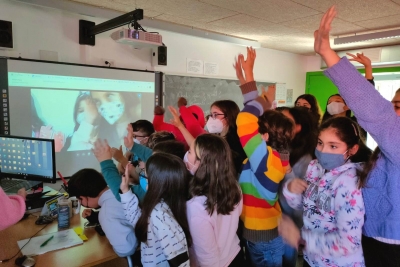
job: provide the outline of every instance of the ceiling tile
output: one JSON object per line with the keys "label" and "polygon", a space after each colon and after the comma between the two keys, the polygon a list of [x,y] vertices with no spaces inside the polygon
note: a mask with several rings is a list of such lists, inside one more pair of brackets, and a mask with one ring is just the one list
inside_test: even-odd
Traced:
{"label": "ceiling tile", "polygon": [[400,27],[400,16],[398,15],[393,15],[395,16],[391,16],[368,20],[353,23],[366,28],[373,30],[384,29],[388,29],[396,27]]}
{"label": "ceiling tile", "polygon": [[208,3],[208,4],[231,10],[276,23],[286,21],[317,14],[320,12],[310,8],[288,0],[200,0],[200,2]]}
{"label": "ceiling tile", "polygon": [[335,4],[337,7],[338,12],[337,17],[350,22],[361,21],[393,15],[400,13],[400,5],[397,4],[389,0],[326,0],[291,0],[294,2],[300,3],[305,6],[309,7],[322,12],[326,12],[329,7]]}
{"label": "ceiling tile", "polygon": [[[194,0],[138,0],[137,3],[137,7],[146,10],[151,10],[171,15],[178,16],[185,19],[192,20],[200,22],[208,22],[217,20],[231,16],[236,15],[237,12],[210,5]],[[135,6],[135,1],[129,0],[113,0],[116,2],[127,4]]]}
{"label": "ceiling tile", "polygon": [[302,32],[291,34],[290,35],[274,36],[261,40],[259,40],[264,48],[265,47],[278,50],[285,51],[302,54],[315,54],[313,46],[314,38],[313,34],[309,34]]}
{"label": "ceiling tile", "polygon": [[211,25],[219,26],[224,29],[225,29],[226,33],[232,35],[254,40],[258,40],[270,36],[275,36],[288,34],[298,32],[298,30],[292,29],[281,25],[266,21],[246,15],[241,14],[224,19],[222,19],[208,24]]}
{"label": "ceiling tile", "polygon": [[[287,22],[281,24],[304,32],[313,33],[319,27],[320,21],[323,15],[321,13],[320,15],[316,15]],[[353,33],[367,30],[360,26],[344,21],[337,18],[333,21],[332,26],[331,35],[335,35]]]}

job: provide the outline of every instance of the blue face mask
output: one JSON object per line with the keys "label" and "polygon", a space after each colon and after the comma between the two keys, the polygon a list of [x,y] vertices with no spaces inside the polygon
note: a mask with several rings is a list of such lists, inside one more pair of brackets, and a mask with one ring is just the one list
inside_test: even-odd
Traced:
{"label": "blue face mask", "polygon": [[344,154],[348,152],[346,150],[346,152],[342,154],[324,153],[320,151],[317,149],[315,149],[315,153],[316,157],[317,158],[320,165],[326,170],[331,170],[341,166],[345,164],[347,160],[347,159],[344,158]]}

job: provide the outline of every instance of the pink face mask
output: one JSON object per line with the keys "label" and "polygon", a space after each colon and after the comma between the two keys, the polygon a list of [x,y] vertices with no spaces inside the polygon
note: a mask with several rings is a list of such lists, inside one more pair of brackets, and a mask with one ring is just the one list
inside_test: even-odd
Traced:
{"label": "pink face mask", "polygon": [[[183,160],[186,165],[186,166],[188,170],[193,176],[197,169],[197,166],[192,163],[188,160],[188,150],[185,155]],[[189,167],[191,168],[188,168]]]}

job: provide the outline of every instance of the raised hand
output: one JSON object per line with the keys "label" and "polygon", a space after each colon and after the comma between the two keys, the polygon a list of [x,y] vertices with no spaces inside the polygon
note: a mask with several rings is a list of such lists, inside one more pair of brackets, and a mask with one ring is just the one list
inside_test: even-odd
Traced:
{"label": "raised hand", "polygon": [[112,159],[112,154],[111,149],[107,141],[108,140],[101,141],[103,140],[99,139],[94,143],[94,147],[92,150],[93,153],[99,162]]}
{"label": "raised hand", "polygon": [[168,106],[168,108],[173,117],[170,121],[170,123],[174,125],[174,126],[178,128],[183,127],[184,127],[184,126],[180,119],[179,115],[177,111],[174,107],[170,106]]}
{"label": "raised hand", "polygon": [[303,180],[298,178],[295,178],[289,182],[288,186],[288,190],[292,193],[297,194],[301,194],[306,190],[308,186],[307,182]]}
{"label": "raised hand", "polygon": [[239,81],[240,85],[242,85],[246,83],[246,81],[244,77],[242,68],[241,63],[242,60],[243,62],[243,55],[239,53],[238,58],[235,58],[235,64],[234,62],[233,66],[236,72],[236,75]]}
{"label": "raised hand", "polygon": [[357,53],[356,55],[349,53],[345,53],[352,58],[348,59],[351,61],[355,61],[360,63],[365,66],[370,66],[371,64],[371,60],[366,56],[362,53]]}
{"label": "raised hand", "polygon": [[263,86],[261,86],[262,92],[261,91],[261,96],[264,97],[267,102],[269,102],[272,106],[273,101],[275,100],[276,92],[276,85],[272,85],[268,86],[268,89],[267,89]]}
{"label": "raised hand", "polygon": [[119,149],[113,147],[111,150],[112,154],[112,156],[116,161],[121,162],[121,161],[124,157],[122,149],[122,144],[119,148]]}
{"label": "raised hand", "polygon": [[125,193],[129,191],[129,173],[131,168],[133,167],[131,163],[129,163],[126,165],[125,172],[122,176],[122,182],[121,180],[120,190],[123,192],[121,193]]}
{"label": "raised hand", "polygon": [[128,125],[127,129],[128,133],[126,137],[124,137],[124,143],[125,147],[129,150],[131,150],[134,145],[133,138],[133,130],[131,125]]}
{"label": "raised hand", "polygon": [[282,218],[279,222],[278,227],[278,231],[286,243],[293,247],[297,249],[301,240],[301,237],[299,229],[297,227],[291,219],[291,218],[286,215],[282,214]]}
{"label": "raised hand", "polygon": [[239,56],[238,58],[245,74],[245,78],[246,82],[249,82],[254,81],[253,71],[255,59],[256,59],[256,50],[251,47],[247,47],[247,57],[245,61],[243,55]]}
{"label": "raised hand", "polygon": [[314,33],[314,48],[315,52],[319,54],[323,58],[326,63],[328,67],[330,67],[337,63],[340,59],[335,52],[331,49],[330,44],[329,36],[331,28],[331,24],[337,13],[335,6],[332,6],[324,15],[321,20],[319,28]]}

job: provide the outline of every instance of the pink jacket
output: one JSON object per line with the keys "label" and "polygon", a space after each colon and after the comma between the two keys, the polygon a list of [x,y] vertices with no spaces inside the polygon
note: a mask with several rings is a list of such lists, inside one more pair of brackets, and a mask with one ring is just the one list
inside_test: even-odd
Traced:
{"label": "pink jacket", "polygon": [[0,230],[3,230],[19,221],[23,216],[25,212],[26,208],[25,202],[24,198],[18,195],[7,196],[3,190],[4,189],[0,188],[0,209],[2,213],[2,216],[0,216]]}

